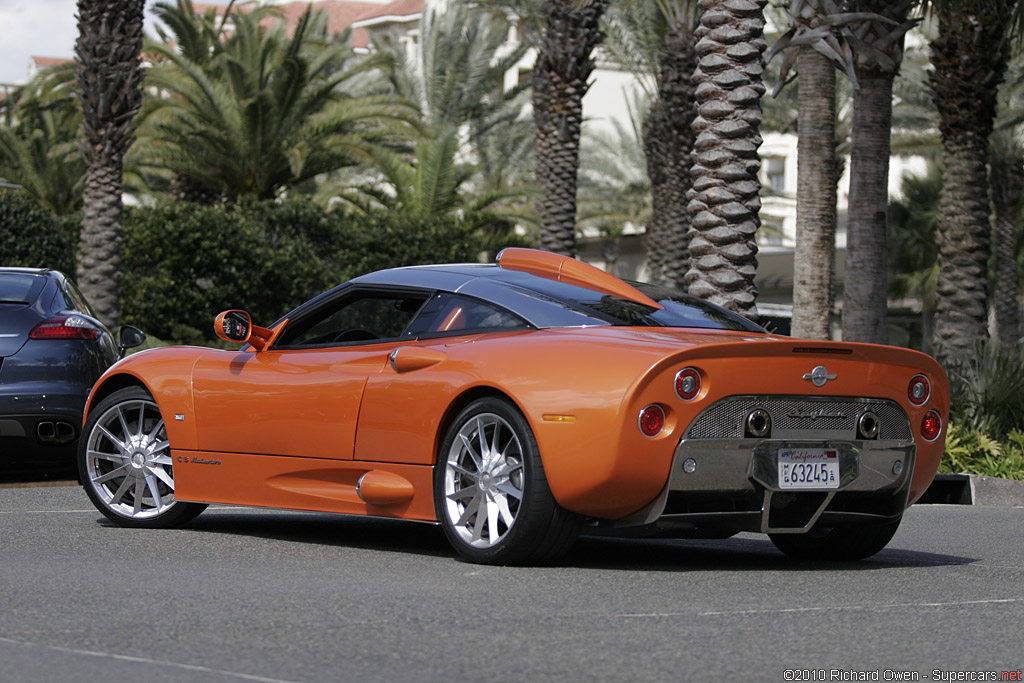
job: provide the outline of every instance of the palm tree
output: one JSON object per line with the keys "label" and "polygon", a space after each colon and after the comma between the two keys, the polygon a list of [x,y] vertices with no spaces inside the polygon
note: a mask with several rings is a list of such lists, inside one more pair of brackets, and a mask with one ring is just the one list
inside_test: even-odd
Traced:
{"label": "palm tree", "polygon": [[847,39],[853,48],[855,70],[859,86],[854,95],[846,264],[842,320],[843,340],[888,344],[887,303],[887,216],[889,163],[891,147],[893,84],[902,60],[904,34],[918,22],[907,19],[918,0],[856,0],[853,4],[856,11],[874,14],[886,19],[862,21],[849,27]]}
{"label": "palm tree", "polygon": [[139,56],[142,45],[144,0],[78,0],[78,36],[75,48],[77,66],[76,75],[81,99],[83,116],[81,149],[86,168],[83,190],[83,212],[78,253],[77,281],[100,318],[112,326],[119,321],[119,287],[121,272],[122,169],[124,156],[133,139],[135,116],[141,105],[143,76]]}
{"label": "palm tree", "polygon": [[936,323],[934,341],[936,356],[944,362],[972,353],[975,342],[987,338],[987,281],[990,238],[988,175],[989,139],[995,117],[997,88],[1003,77],[1010,48],[1005,36],[1015,2],[1008,0],[988,0],[973,2],[962,0],[943,0],[931,3],[938,22],[938,36],[931,42],[933,99],[939,114],[939,126],[942,137],[943,183],[938,219],[939,243]]}
{"label": "palm tree", "polygon": [[541,32],[535,38],[538,52],[532,75],[532,97],[536,134],[536,180],[543,194],[538,203],[541,226],[541,247],[554,252],[574,256],[576,251],[576,200],[580,134],[582,122],[582,99],[589,87],[589,79],[595,65],[592,53],[602,37],[598,22],[609,0],[591,0],[581,6],[574,0],[545,0],[541,9],[543,24]]}
{"label": "palm tree", "polygon": [[[289,38],[281,22],[269,30],[260,24],[260,14],[235,13],[231,32],[226,34],[221,20],[219,40],[199,39],[213,53],[197,62],[167,43],[151,43],[147,48],[159,62],[147,73],[148,82],[169,96],[151,99],[143,112],[140,139],[146,145],[139,155],[139,167],[163,170],[189,179],[199,179],[231,201],[244,196],[266,199],[326,172],[369,160],[375,145],[408,137],[417,116],[414,108],[399,98],[387,95],[361,95],[351,90],[359,78],[383,66],[386,60],[378,56],[355,60],[343,37],[328,39],[325,16],[309,8]],[[161,17],[168,13],[168,5],[156,10]],[[216,21],[210,13],[202,21]]]}
{"label": "palm tree", "polygon": [[685,275],[688,269],[688,248],[689,214],[686,208],[688,193],[692,186],[690,171],[695,133],[692,126],[696,115],[693,75],[696,65],[694,34],[698,19],[698,3],[693,0],[642,0],[627,6],[614,6],[605,14],[606,32],[605,48],[613,60],[633,71],[642,85],[649,80],[655,87],[648,92],[650,104],[643,126],[644,149],[648,175],[651,179],[651,210],[646,225],[646,248],[648,256],[648,280],[679,289],[685,289]]}
{"label": "palm tree", "polygon": [[[792,335],[800,338],[827,339],[831,338],[831,318],[836,217],[836,196],[835,71],[831,60],[809,45],[798,49],[797,66],[800,75],[798,85],[798,159],[796,245],[794,256]],[[811,31],[819,25],[814,20],[821,16],[814,14],[805,27]]]}
{"label": "palm tree", "polygon": [[838,180],[836,146],[836,90],[835,67],[844,70],[856,86],[850,50],[843,33],[837,28],[856,20],[835,0],[795,0],[783,8],[790,27],[773,46],[767,58],[784,53],[776,94],[787,81],[788,73],[794,64],[798,71],[798,174],[792,334],[798,337],[817,339],[830,339],[836,216],[836,187]]}
{"label": "palm tree", "polygon": [[[417,159],[429,148],[445,149],[454,130],[458,146],[453,155],[443,157],[470,173],[456,182],[455,188],[470,188],[489,203],[496,197],[504,195],[504,204],[523,202],[528,193],[525,171],[533,144],[532,121],[521,115],[527,95],[525,84],[505,89],[505,77],[530,48],[525,42],[508,49],[509,25],[504,13],[452,3],[443,11],[430,11],[423,20],[417,52],[411,54],[392,36],[374,41],[374,52],[391,59],[396,66],[388,72],[395,93],[420,107],[423,119],[423,137],[415,142]],[[399,186],[390,155],[382,155],[388,183]],[[521,214],[524,207],[516,207],[515,212]]]}
{"label": "palm tree", "polygon": [[695,74],[698,117],[693,122],[697,135],[692,173],[693,183],[688,207],[691,217],[690,242],[690,267],[686,279],[690,293],[749,317],[757,317],[754,278],[757,264],[755,235],[759,226],[759,159],[757,151],[761,141],[758,130],[761,120],[760,98],[765,89],[761,81],[764,62],[762,54],[766,46],[763,34],[765,0],[699,0],[703,13],[695,35],[698,64]]}
{"label": "palm tree", "polygon": [[6,125],[0,127],[0,176],[22,187],[42,205],[57,215],[73,213],[81,207],[85,164],[78,148],[78,131],[82,122],[81,110],[74,92],[74,63],[45,70],[5,99],[4,113]]}
{"label": "palm tree", "polygon": [[437,128],[434,135],[422,138],[417,142],[412,159],[382,147],[372,151],[373,162],[381,177],[359,186],[337,187],[330,192],[332,199],[344,201],[351,210],[366,213],[381,210],[414,218],[427,220],[458,213],[464,216],[469,227],[484,227],[496,220],[517,220],[521,218],[517,213],[503,210],[501,205],[504,200],[517,195],[517,190],[499,191],[484,193],[466,191],[466,185],[476,171],[472,164],[458,161],[459,147],[456,127],[442,125]]}
{"label": "palm tree", "polygon": [[518,86],[506,90],[503,86],[506,73],[516,65],[528,50],[528,45],[520,43],[508,49],[509,24],[504,14],[496,10],[471,9],[464,3],[449,3],[441,10],[428,11],[422,22],[416,52],[411,55],[393,36],[374,40],[374,52],[389,57],[396,65],[388,74],[397,93],[420,107],[427,130],[469,124],[471,129],[467,142],[473,145],[480,135],[518,115],[519,108],[512,112],[510,105],[518,99],[525,87]]}

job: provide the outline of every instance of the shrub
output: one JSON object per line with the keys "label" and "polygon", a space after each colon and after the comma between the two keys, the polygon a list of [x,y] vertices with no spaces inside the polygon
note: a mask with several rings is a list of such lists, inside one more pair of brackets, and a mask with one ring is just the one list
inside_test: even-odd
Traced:
{"label": "shrub", "polygon": [[474,260],[481,247],[474,233],[463,220],[455,217],[425,220],[386,214],[350,216],[296,200],[283,202],[252,202],[231,206],[170,205],[154,208],[132,208],[126,211],[123,231],[125,275],[122,281],[122,319],[164,339],[187,343],[208,343],[213,340],[212,321],[217,312],[230,308],[245,308],[258,324],[266,325],[319,292],[362,273],[383,268],[424,263]]}
{"label": "shrub", "polygon": [[78,236],[77,222],[73,220],[64,220],[56,218],[30,195],[22,191],[0,190],[0,265],[49,268],[59,270],[73,277],[75,273],[75,258]]}
{"label": "shrub", "polygon": [[950,382],[951,398],[951,420],[965,428],[988,434],[1000,440],[1012,430],[1024,431],[1024,346],[1011,351],[1003,351],[995,344],[984,344],[978,346],[973,357],[950,365],[947,369]]}
{"label": "shrub", "polygon": [[966,473],[1011,479],[1024,480],[1024,432],[1012,430],[1006,435],[1006,439],[1001,443],[978,430],[963,428],[954,423],[950,423],[947,433],[944,456],[938,472],[951,473]]}

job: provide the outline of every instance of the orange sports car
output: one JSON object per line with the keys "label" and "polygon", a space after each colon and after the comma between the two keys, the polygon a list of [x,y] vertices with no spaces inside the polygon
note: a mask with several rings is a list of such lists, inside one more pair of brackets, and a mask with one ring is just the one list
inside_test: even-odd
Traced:
{"label": "orange sports car", "polygon": [[79,452],[80,478],[101,513],[124,527],[164,527],[188,522],[210,502],[390,517],[440,524],[458,554],[482,563],[549,563],[567,550],[580,532],[722,539],[741,531],[765,532],[782,551],[797,558],[856,559],[875,554],[892,539],[905,509],[919,498],[933,479],[942,453],[949,398],[946,376],[933,358],[910,350],[866,344],[810,341],[778,336],[709,303],[650,285],[626,282],[574,259],[527,249],[505,249],[494,264],[402,267],[361,276],[312,299],[267,328],[256,326],[245,311],[225,311],[214,321],[218,336],[244,345],[237,351],[173,346],[141,352],[114,364],[98,381],[89,398]]}

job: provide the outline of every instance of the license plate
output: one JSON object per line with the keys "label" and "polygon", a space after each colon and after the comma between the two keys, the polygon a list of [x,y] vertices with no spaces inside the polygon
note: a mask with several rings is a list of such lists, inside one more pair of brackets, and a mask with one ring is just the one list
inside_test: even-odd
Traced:
{"label": "license plate", "polygon": [[779,489],[835,489],[839,487],[840,474],[838,450],[829,448],[794,448],[778,450]]}

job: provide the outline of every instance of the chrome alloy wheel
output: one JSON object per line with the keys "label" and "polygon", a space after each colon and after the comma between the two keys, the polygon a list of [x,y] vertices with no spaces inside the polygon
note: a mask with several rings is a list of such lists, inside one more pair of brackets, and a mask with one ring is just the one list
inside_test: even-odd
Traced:
{"label": "chrome alloy wheel", "polygon": [[463,542],[474,548],[490,548],[501,541],[516,521],[523,500],[523,450],[518,436],[510,424],[498,414],[486,412],[474,415],[463,424],[453,440],[446,458],[443,483],[445,512],[453,529]]}
{"label": "chrome alloy wheel", "polygon": [[146,520],[163,514],[175,505],[172,459],[162,417],[156,404],[152,400],[134,399],[114,404],[99,416],[89,433],[85,457],[85,472],[89,485],[100,501],[113,513],[136,520]]}

